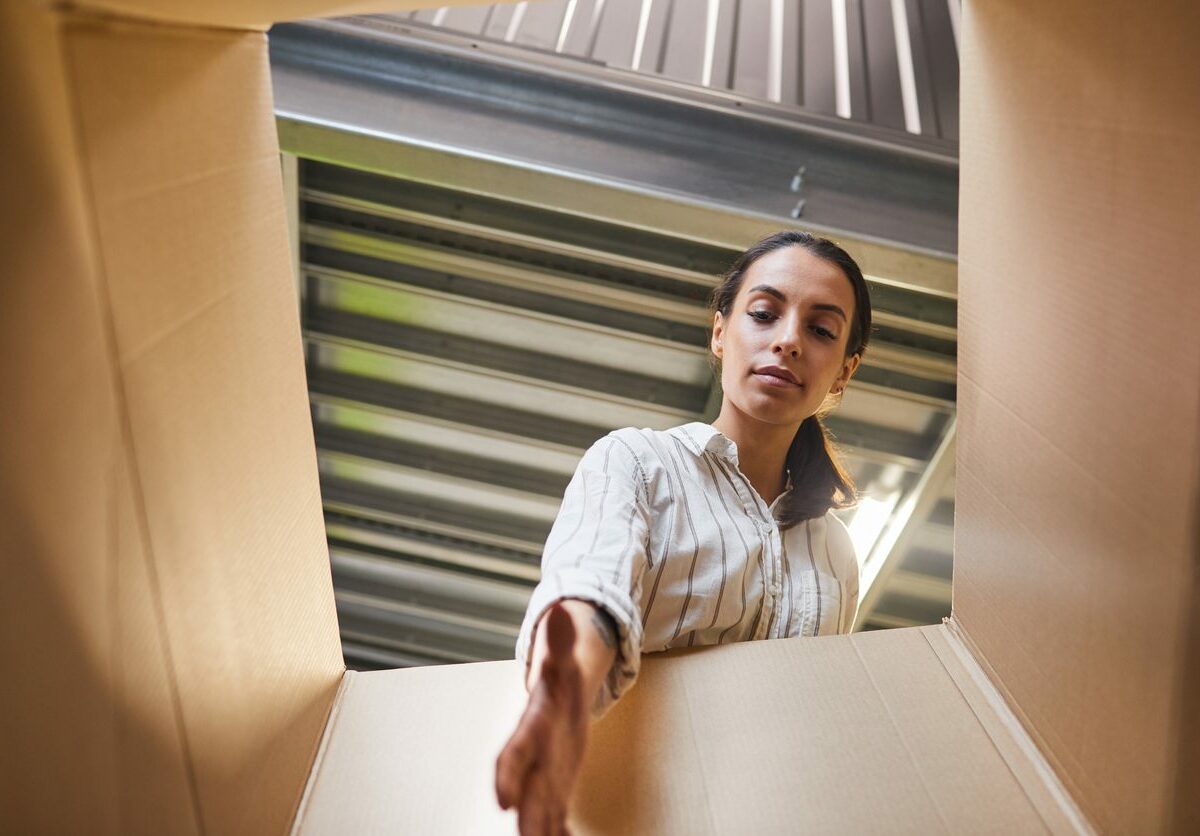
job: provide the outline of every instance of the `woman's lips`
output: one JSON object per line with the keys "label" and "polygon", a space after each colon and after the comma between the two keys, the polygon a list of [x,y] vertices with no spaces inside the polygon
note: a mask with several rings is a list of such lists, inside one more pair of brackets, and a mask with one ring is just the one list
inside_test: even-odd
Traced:
{"label": "woman's lips", "polygon": [[753,376],[765,385],[781,388],[801,388],[801,384],[795,383],[765,372],[752,372]]}

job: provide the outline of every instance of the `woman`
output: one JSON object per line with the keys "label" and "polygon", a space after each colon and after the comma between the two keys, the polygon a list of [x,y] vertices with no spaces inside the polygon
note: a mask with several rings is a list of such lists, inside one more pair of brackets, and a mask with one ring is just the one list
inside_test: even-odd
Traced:
{"label": "woman", "polygon": [[871,309],[866,283],[854,259],[832,242],[801,232],[780,232],[757,243],[740,256],[714,292],[711,351],[719,365],[724,402],[714,424],[693,423],[663,431],[628,428],[612,432],[587,450],[569,486],[543,555],[541,581],[533,593],[517,645],[517,657],[527,662],[528,707],[497,762],[496,791],[502,808],[518,807],[520,833],[564,833],[569,801],[586,745],[589,717],[602,715],[635,682],[642,652],[746,640],[850,632],[858,603],[858,565],[846,528],[830,511],[853,503],[854,488],[829,446],[817,414],[842,392],[859,365],[871,331]]}

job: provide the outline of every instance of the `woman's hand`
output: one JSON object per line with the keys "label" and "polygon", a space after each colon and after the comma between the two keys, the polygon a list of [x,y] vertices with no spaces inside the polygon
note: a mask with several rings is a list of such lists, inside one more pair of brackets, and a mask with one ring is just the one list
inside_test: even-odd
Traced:
{"label": "woman's hand", "polygon": [[497,759],[496,776],[497,797],[502,809],[517,808],[520,836],[567,834],[566,820],[574,787],[584,755],[589,727],[589,699],[585,699],[585,677],[575,658],[576,630],[566,609],[560,601],[548,610],[542,622],[548,646],[538,679],[531,689],[527,706],[516,729]]}

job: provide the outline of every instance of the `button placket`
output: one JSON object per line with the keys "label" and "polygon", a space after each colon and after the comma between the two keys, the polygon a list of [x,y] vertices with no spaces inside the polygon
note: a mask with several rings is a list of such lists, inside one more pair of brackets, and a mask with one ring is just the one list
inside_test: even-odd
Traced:
{"label": "button placket", "polygon": [[762,578],[763,592],[769,604],[768,613],[764,627],[763,638],[773,638],[775,634],[775,622],[782,610],[779,598],[780,591],[779,576],[779,555],[774,546],[766,525],[761,518],[755,520],[755,526],[762,539],[763,566],[767,576]]}
{"label": "button placket", "polygon": [[[773,565],[768,540],[764,537],[761,541],[764,568],[767,574],[763,579],[763,586],[765,603],[763,617],[756,638],[769,637],[777,608],[777,602],[775,592],[775,586],[770,577]],[[754,521],[755,515],[748,503],[745,509],[748,516]],[[760,525],[755,521],[755,529],[761,531]]]}
{"label": "button placket", "polygon": [[745,509],[761,539],[765,571],[766,575],[763,579],[765,606],[764,616],[755,638],[771,638],[776,634],[775,623],[782,608],[779,599],[781,588],[778,582],[779,574],[777,550],[773,548],[773,540],[770,534],[770,526],[761,516],[761,510],[747,502]]}
{"label": "button placket", "polygon": [[765,603],[763,617],[753,639],[771,638],[776,620],[783,609],[780,605],[782,567],[779,561],[780,550],[775,537],[776,527],[770,510],[741,471],[736,458],[726,456],[724,462],[728,472],[736,477],[731,481],[742,502],[743,509],[761,536],[766,571],[768,576],[763,578]]}
{"label": "button placket", "polygon": [[782,579],[781,551],[775,535],[775,524],[770,519],[769,508],[765,515],[760,506],[757,524],[762,536],[764,547],[768,555],[769,579],[765,579],[772,604],[772,612],[768,624],[767,638],[782,635],[782,625],[776,624],[785,609],[781,601]]}

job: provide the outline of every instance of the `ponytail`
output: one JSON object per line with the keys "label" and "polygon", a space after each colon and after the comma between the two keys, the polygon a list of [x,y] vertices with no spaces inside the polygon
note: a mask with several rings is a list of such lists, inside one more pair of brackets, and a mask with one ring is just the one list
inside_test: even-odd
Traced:
{"label": "ponytail", "polygon": [[855,505],[856,493],[852,479],[840,463],[832,438],[816,414],[802,421],[787,454],[786,466],[792,481],[791,491],[782,502],[778,519],[781,528],[787,529],[808,519],[820,517],[832,508],[846,508]]}

